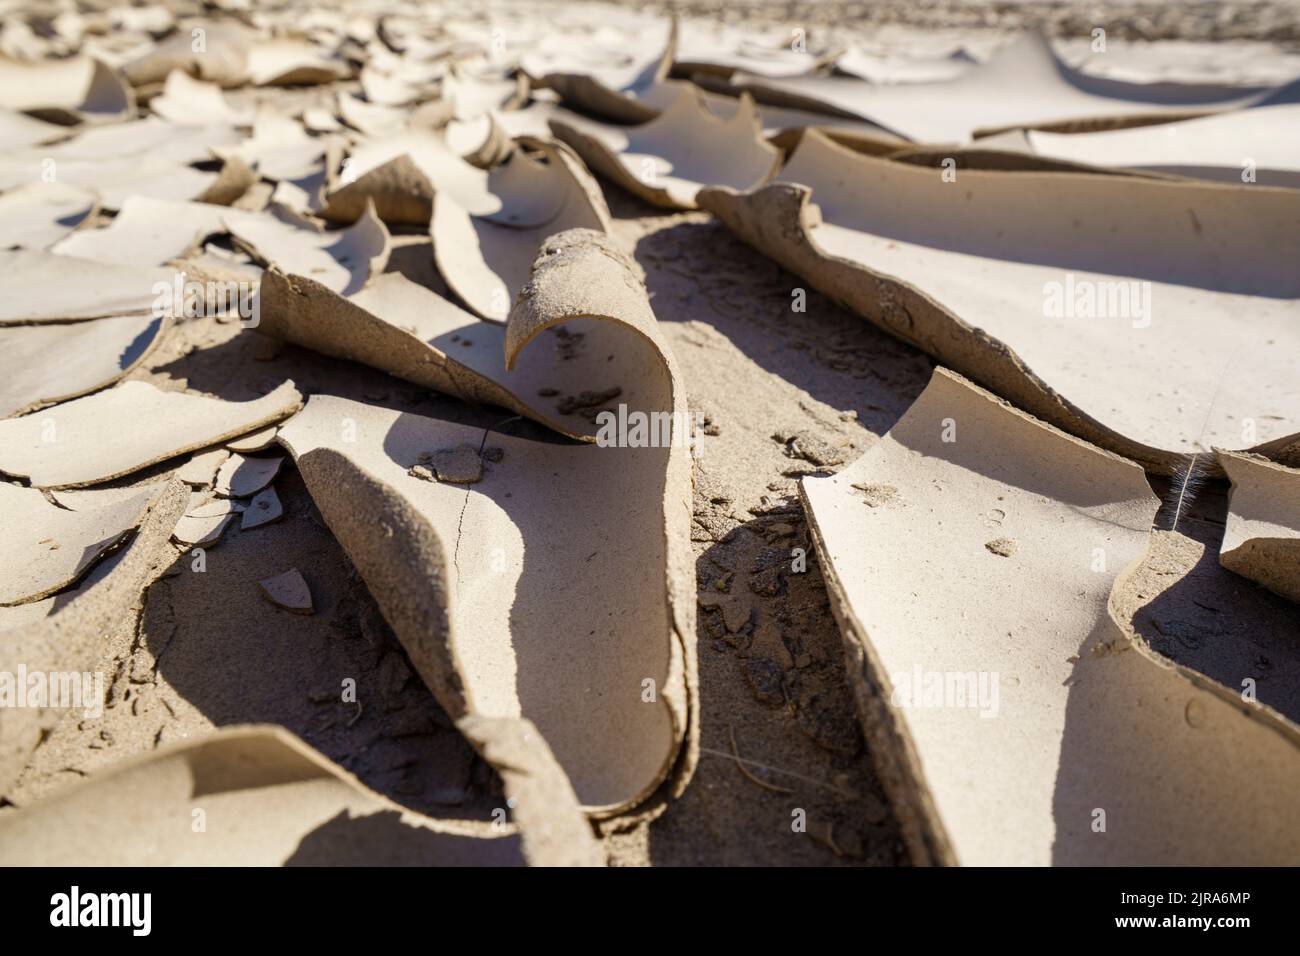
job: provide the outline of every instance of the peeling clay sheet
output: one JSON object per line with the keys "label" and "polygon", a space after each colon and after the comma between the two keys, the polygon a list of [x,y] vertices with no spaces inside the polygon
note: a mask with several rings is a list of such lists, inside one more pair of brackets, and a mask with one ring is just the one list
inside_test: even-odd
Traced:
{"label": "peeling clay sheet", "polygon": [[1026,34],[952,80],[921,83],[874,84],[854,77],[809,76],[790,78],[771,78],[739,73],[731,78],[734,88],[749,91],[762,102],[822,111],[869,121],[917,143],[965,143],[978,133],[1014,127],[1057,128],[1095,128],[1099,125],[1125,125],[1151,117],[1178,118],[1219,110],[1250,106],[1270,91],[1212,84],[1134,83],[1086,75],[1061,62],[1042,35]]}
{"label": "peeling clay sheet", "polygon": [[[0,821],[0,865],[125,866],[330,866],[401,865],[468,866],[572,865],[579,851],[557,856],[543,833],[500,831],[478,823],[433,819],[403,808],[375,792],[293,734],[273,725],[225,727],[198,741],[186,742],[119,764]],[[204,811],[205,837],[196,840],[191,829],[196,807]],[[569,793],[569,820],[583,824]],[[562,791],[553,810],[557,818],[565,815]]]}
{"label": "peeling clay sheet", "polygon": [[[624,447],[538,442],[318,394],[281,429],[278,439],[292,452],[315,503],[358,569],[425,681],[450,715],[532,720],[588,811],[602,815],[629,813],[662,787],[679,794],[694,766],[696,742],[693,565],[689,546],[690,496],[689,449],[683,446],[686,400],[633,265],[600,234],[576,229],[548,241],[508,328],[507,364],[548,327],[587,315],[622,328],[638,344],[645,410],[676,414],[677,447]],[[411,473],[423,461],[451,451],[482,457],[469,483],[429,480]]]}
{"label": "peeling clay sheet", "polygon": [[1300,335],[1300,198],[1291,190],[1058,173],[959,172],[956,181],[945,182],[940,171],[858,155],[809,130],[778,182],[746,195],[708,189],[700,202],[746,241],[883,328],[1054,424],[1160,471],[1169,471],[1192,452],[1215,447],[1258,450],[1285,460],[1300,454],[1300,378],[1294,373]]}
{"label": "peeling clay sheet", "polygon": [[1218,459],[1232,484],[1227,522],[1220,552],[1220,562],[1225,568],[1250,579],[1291,600],[1300,602],[1300,471],[1256,456],[1218,451]]}
{"label": "peeling clay sheet", "polygon": [[701,93],[688,83],[671,87],[670,100],[656,118],[640,126],[627,128],[555,118],[549,122],[554,135],[572,147],[590,168],[658,206],[677,209],[696,209],[696,195],[703,186],[723,186],[741,190],[751,189],[770,179],[781,161],[781,151],[764,140],[760,120],[751,98],[742,95],[732,116],[721,118],[707,107]]}
{"label": "peeling clay sheet", "polygon": [[70,322],[15,326],[0,326],[0,419],[39,407],[74,398],[113,384],[138,365],[160,339],[167,322],[166,318],[144,315],[115,317],[83,322]]}
{"label": "peeling clay sheet", "polygon": [[4,143],[8,149],[37,146],[66,138],[70,132],[68,127],[39,120],[17,111],[0,107],[0,142]]}
{"label": "peeling clay sheet", "polygon": [[15,188],[0,195],[0,248],[46,249],[81,225],[98,210],[99,205],[94,192],[56,182],[36,182]]}
{"label": "peeling clay sheet", "polygon": [[353,221],[368,199],[372,200],[383,220],[425,226],[429,223],[432,197],[436,193],[447,196],[474,215],[489,215],[500,210],[500,204],[489,188],[487,172],[472,165],[453,152],[440,133],[433,130],[416,128],[386,136],[368,138],[352,148],[344,164],[338,182],[332,185],[323,215],[330,220]]}
{"label": "peeling clay sheet", "polygon": [[103,555],[118,544],[141,520],[157,488],[145,488],[128,498],[102,502],[102,507],[89,507],[72,511],[51,504],[39,490],[0,482],[0,522],[6,530],[6,546],[0,553],[0,605],[19,604],[39,600],[74,583]]}
{"label": "peeling clay sheet", "polygon": [[[221,180],[220,173],[202,171],[153,157],[139,159],[131,158],[100,163],[87,160],[62,161],[57,167],[61,181],[96,194],[105,210],[116,210],[132,196],[145,195],[160,199],[183,200],[199,200],[211,194]],[[41,179],[41,167],[34,163],[12,163],[0,158],[0,188],[9,188]]]}
{"label": "peeling clay sheet", "polygon": [[[290,381],[282,384],[271,393],[254,401],[232,402],[186,392],[164,391],[146,382],[128,381],[111,389],[58,405],[36,414],[0,421],[0,472],[29,479],[33,485],[45,488],[77,487],[114,479],[177,455],[214,444],[286,418],[301,406],[301,397]],[[123,422],[150,422],[150,428],[121,428]]]}
{"label": "peeling clay sheet", "polygon": [[262,282],[259,332],[332,356],[357,361],[415,383],[471,402],[494,404],[526,416],[568,437],[593,439],[598,426],[571,406],[583,391],[600,395],[619,390],[616,399],[633,408],[649,406],[647,387],[657,387],[643,375],[644,350],[622,325],[595,318],[578,318],[540,333],[535,344],[514,356],[512,367],[507,368],[506,344],[510,325],[484,321],[399,273],[386,273],[347,299],[303,277],[285,275],[274,270],[267,273]]}
{"label": "peeling clay sheet", "polygon": [[1059,432],[941,368],[905,415],[866,455],[834,477],[803,479],[802,490],[872,748],[916,859],[969,865],[1124,864],[1197,865],[1285,865],[1300,855],[1300,807],[1292,797],[1300,783],[1297,728],[1274,713],[1193,672],[1183,670],[1127,635],[1110,610],[1110,593],[1144,558],[1158,504],[1140,467]]}
{"label": "peeling clay sheet", "polygon": [[32,114],[40,118],[68,125],[80,121],[109,121],[124,118],[134,105],[133,93],[118,74],[99,60],[83,57],[27,63],[0,56],[0,107]]}
{"label": "peeling clay sheet", "polygon": [[[137,276],[154,270],[127,267],[159,266],[190,254],[207,237],[226,233],[256,258],[308,276],[337,291],[356,291],[387,262],[390,235],[372,211],[368,209],[347,229],[325,231],[308,220],[284,211],[250,212],[212,203],[180,202],[136,197],[127,200],[118,216],[104,228],[81,230],[59,242],[52,250],[60,255],[95,261],[98,269],[124,283],[138,283]],[[24,280],[20,275],[11,280],[26,291],[37,309],[40,298],[37,275]],[[31,260],[47,271],[64,265],[61,258]],[[157,270],[170,288],[176,272]],[[157,297],[149,282],[150,303]],[[110,262],[123,268],[110,269]],[[98,299],[85,292],[91,302]]]}
{"label": "peeling clay sheet", "polygon": [[149,102],[149,108],[160,117],[182,126],[220,125],[245,126],[253,124],[253,117],[251,113],[237,111],[231,108],[218,84],[201,81],[180,70],[173,70],[167,77],[161,94]]}
{"label": "peeling clay sheet", "polygon": [[335,232],[318,232],[272,216],[250,217],[226,217],[225,224],[236,243],[262,264],[279,266],[283,270],[305,275],[342,295],[360,290],[372,276],[382,273],[391,252],[390,235],[376,214],[373,205],[368,204],[362,215],[351,227]]}
{"label": "peeling clay sheet", "polygon": [[171,284],[173,271],[152,266],[113,264],[37,250],[0,251],[0,326],[91,319],[115,316],[151,314],[158,296],[154,288],[158,283]]}
{"label": "peeling clay sheet", "polygon": [[[546,69],[541,58],[524,57],[522,64],[524,70],[541,76],[541,85],[555,90],[568,107],[617,123],[642,123],[656,118],[663,104],[654,97],[657,86],[668,78],[676,53],[678,25],[675,17],[670,25],[667,40],[661,52],[651,54],[652,47],[644,43],[632,57],[633,62],[616,66],[593,67],[574,56],[574,43],[566,43],[558,61],[550,63],[560,69]],[[628,49],[624,43],[619,52]]]}
{"label": "peeling clay sheet", "polygon": [[1187,120],[1119,130],[1065,134],[1028,130],[1025,135],[1031,148],[1037,155],[1096,166],[1125,168],[1237,184],[1248,182],[1261,185],[1300,188],[1300,103],[1258,107]]}
{"label": "peeling clay sheet", "polygon": [[547,237],[568,229],[583,228],[609,232],[610,216],[599,186],[567,146],[526,138],[516,145],[509,159],[488,174],[488,187],[499,202],[499,208],[489,216],[474,216],[448,195],[434,195],[430,227],[435,264],[451,289],[479,316],[504,321],[518,290],[527,282],[536,252]]}

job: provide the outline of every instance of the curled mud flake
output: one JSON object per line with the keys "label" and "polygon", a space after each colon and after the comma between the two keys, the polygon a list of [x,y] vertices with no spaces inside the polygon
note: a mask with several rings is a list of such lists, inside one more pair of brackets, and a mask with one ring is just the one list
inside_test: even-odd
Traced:
{"label": "curled mud flake", "polygon": [[864,483],[856,483],[851,486],[861,493],[861,497],[869,507],[876,508],[894,502],[898,497],[898,490],[896,486],[888,484]]}
{"label": "curled mud flake", "polygon": [[1001,537],[985,543],[985,547],[990,553],[1004,557],[1009,557],[1015,554],[1017,549],[1017,545],[1015,541],[1006,537]]}

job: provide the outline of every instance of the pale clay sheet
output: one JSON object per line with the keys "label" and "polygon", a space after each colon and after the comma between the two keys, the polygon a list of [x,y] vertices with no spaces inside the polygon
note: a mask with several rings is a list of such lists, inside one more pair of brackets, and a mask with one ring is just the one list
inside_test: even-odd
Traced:
{"label": "pale clay sheet", "polygon": [[179,468],[176,474],[183,481],[192,487],[207,488],[213,484],[217,471],[231,453],[226,447],[196,451],[189,460]]}
{"label": "pale clay sheet", "polygon": [[42,406],[74,398],[111,385],[138,365],[161,338],[168,319],[147,315],[125,316],[87,321],[0,327],[0,418],[6,418]]}
{"label": "pale clay sheet", "polygon": [[1220,552],[1220,561],[1223,566],[1254,581],[1291,600],[1300,602],[1300,470],[1286,467],[1259,457],[1218,450],[1218,458],[1232,485],[1226,526]]}
{"label": "pale clay sheet", "polygon": [[85,126],[66,131],[72,134],[63,141],[40,149],[17,150],[6,154],[10,157],[33,159],[51,158],[60,164],[72,160],[90,160],[100,163],[132,157],[139,161],[154,158],[185,165],[213,160],[214,149],[237,146],[245,137],[240,131],[228,125],[181,126],[156,116],[146,116],[112,124]]}
{"label": "pale clay sheet", "polygon": [[[1198,449],[1254,447],[1282,460],[1300,454],[1300,383],[1293,360],[1300,347],[1300,195],[1288,190],[1057,173],[959,172],[956,182],[945,182],[940,171],[854,154],[810,130],[777,183],[743,196],[723,189],[702,192],[701,203],[745,240],[858,313],[1051,423],[1166,473]],[[1065,302],[1085,302],[1091,293],[1094,305],[1065,312]]]}
{"label": "pale clay sheet", "polygon": [[216,151],[221,156],[238,158],[254,166],[263,177],[273,180],[294,180],[312,174],[327,155],[335,137],[311,137],[299,121],[268,105],[264,105],[256,111],[251,136],[239,143]]}
{"label": "pale clay sheet", "polygon": [[68,125],[80,121],[109,121],[124,118],[134,106],[134,98],[130,89],[115,72],[98,60],[83,57],[27,63],[0,56],[0,107],[30,113],[40,118]]}
{"label": "pale clay sheet", "polygon": [[340,92],[337,98],[337,114],[345,123],[365,136],[380,137],[400,133],[411,111],[403,108],[372,103],[349,94]]}
{"label": "pale clay sheet", "polygon": [[390,235],[376,214],[373,205],[368,204],[362,216],[352,225],[340,231],[317,233],[270,216],[258,218],[227,217],[224,223],[237,244],[263,266],[275,265],[286,271],[304,275],[341,294],[348,294],[362,289],[372,276],[383,272],[391,252]]}
{"label": "pale clay sheet", "polygon": [[213,82],[226,89],[242,85],[248,78],[247,50],[256,36],[253,32],[237,22],[227,21],[222,23],[206,23],[202,26],[204,43],[202,49],[195,49],[193,33],[181,31],[123,65],[122,72],[134,86],[139,87],[154,83],[163,83],[172,71],[180,70],[198,79]]}
{"label": "pale clay sheet", "polygon": [[165,200],[133,195],[125,201],[112,221],[99,228],[81,230],[55,245],[53,251],[63,255],[119,265],[155,266],[183,257],[209,236],[226,231],[226,222],[269,215],[265,213],[250,213],[215,204]]}
{"label": "pale clay sheet", "polygon": [[0,248],[46,249],[70,233],[98,211],[99,205],[94,192],[57,182],[38,182],[8,190],[0,195]]}
{"label": "pale clay sheet", "polygon": [[[211,445],[286,418],[301,406],[301,397],[290,381],[282,384],[270,394],[252,401],[231,402],[186,392],[164,391],[146,382],[128,381],[108,390],[74,400],[28,416],[0,421],[0,472],[29,479],[34,486],[49,488],[85,486],[119,477],[174,456]],[[121,429],[117,423],[150,421],[150,429]]]}
{"label": "pale clay sheet", "polygon": [[254,86],[283,86],[321,84],[349,78],[351,70],[347,63],[321,47],[305,40],[285,37],[255,43],[247,52],[249,80]]}
{"label": "pale clay sheet", "polygon": [[219,85],[196,79],[180,69],[175,69],[167,76],[162,93],[149,101],[149,109],[164,119],[182,126],[226,125],[237,126],[247,126],[253,123],[253,115],[246,111],[237,111],[229,105]]}
{"label": "pale clay sheet", "polygon": [[687,83],[671,88],[671,99],[656,118],[638,127],[617,127],[585,121],[580,124],[557,118],[549,121],[553,134],[573,148],[593,170],[658,206],[674,209],[695,209],[697,192],[704,186],[726,186],[741,190],[753,188],[770,179],[781,161],[781,151],[765,141],[753,100],[743,94],[733,115],[724,119],[714,114],[705,104],[701,93]]}
{"label": "pale clay sheet", "polygon": [[[534,795],[547,799],[550,818],[537,817],[535,827],[496,829],[489,825],[434,819],[404,808],[364,786],[358,779],[281,727],[250,725],[223,728],[200,740],[188,741],[114,766],[0,822],[0,861],[5,865],[122,866],[426,865],[462,866],[575,865],[604,862],[571,796],[563,787],[532,784]],[[202,810],[205,829],[198,838],[192,826],[197,810]]]}
{"label": "pale clay sheet", "polygon": [[154,288],[159,283],[170,285],[173,275],[172,271],[147,265],[126,265],[100,262],[38,250],[0,251],[0,326],[151,314],[158,296]]}
{"label": "pale clay sheet", "polygon": [[97,560],[114,547],[139,523],[158,487],[139,489],[131,498],[106,501],[101,506],[70,511],[50,503],[39,490],[0,482],[0,522],[6,531],[6,545],[0,552],[0,605],[20,604],[42,599],[76,582]]}
{"label": "pale clay sheet", "polygon": [[209,198],[226,190],[227,184],[239,174],[239,168],[232,168],[224,183],[221,172],[204,171],[152,154],[104,160],[88,158],[52,159],[46,156],[0,157],[0,189],[10,189],[26,184],[50,179],[94,193],[105,210],[117,210],[133,196],[148,196],[160,199],[181,200],[197,200]]}
{"label": "pale clay sheet", "polygon": [[953,80],[925,83],[875,84],[852,77],[821,77],[770,78],[741,74],[731,77],[734,88],[749,91],[760,101],[834,113],[872,122],[910,140],[930,143],[964,143],[980,132],[1023,126],[1043,128],[1096,128],[1097,124],[1124,125],[1143,117],[1165,116],[1171,118],[1251,105],[1268,92],[1228,85],[1155,83],[1138,84],[1089,76],[1062,63],[1042,36],[1026,34],[996,52],[988,61],[975,65]]}
{"label": "pale clay sheet", "polygon": [[382,274],[361,291],[346,299],[305,278],[271,271],[263,278],[259,332],[336,357],[360,362],[404,379],[471,402],[497,405],[528,417],[568,437],[593,439],[597,425],[572,411],[565,415],[564,403],[583,390],[602,394],[621,388],[618,398],[630,407],[646,407],[650,400],[639,366],[641,350],[632,348],[621,325],[592,318],[574,319],[563,326],[566,333],[583,335],[586,347],[568,358],[558,330],[546,330],[535,348],[524,350],[507,370],[507,325],[484,321],[399,273]]}
{"label": "pale clay sheet", "polygon": [[[212,203],[168,201],[134,196],[127,200],[118,216],[107,226],[96,229],[83,229],[56,244],[54,252],[100,263],[142,267],[160,265],[188,256],[208,237],[226,233],[257,258],[299,271],[339,291],[361,288],[376,271],[381,271],[388,255],[388,232],[373,214],[366,212],[346,230],[324,231],[309,221],[286,211],[250,212]],[[46,268],[55,268],[61,263],[58,259],[41,261]],[[164,273],[168,286],[174,285],[174,272]],[[124,277],[145,271],[121,269]],[[36,279],[26,284],[35,287]]]}
{"label": "pale clay sheet", "polygon": [[724,76],[739,72],[774,78],[798,76],[818,71],[837,60],[843,50],[839,46],[810,43],[806,35],[797,34],[794,28],[775,27],[761,33],[749,29],[730,26],[695,23],[690,30],[681,31],[683,35],[674,59],[674,71],[680,74],[708,73]]}
{"label": "pale clay sheet", "polygon": [[295,568],[270,578],[259,581],[258,586],[263,596],[275,606],[291,612],[310,615],[314,613],[314,605],[309,586],[299,571]]}
{"label": "pale clay sheet", "polygon": [[591,51],[577,51],[570,41],[549,62],[541,57],[524,57],[521,62],[524,71],[536,76],[542,85],[556,91],[566,106],[617,123],[641,123],[650,121],[659,114],[663,104],[646,100],[647,95],[667,78],[676,54],[678,24],[675,18],[670,23],[666,42],[659,48],[641,39],[640,50],[628,62],[594,68],[576,58]]}
{"label": "pale clay sheet", "polygon": [[329,220],[351,222],[359,215],[368,199],[374,202],[381,218],[386,221],[427,226],[432,210],[431,204],[434,193],[445,195],[474,215],[490,215],[500,210],[500,203],[488,186],[488,172],[472,165],[453,152],[439,132],[431,129],[407,129],[389,136],[367,138],[352,148],[343,166],[338,182],[332,185],[322,215]]}
{"label": "pale clay sheet", "polygon": [[599,186],[568,147],[540,140],[521,139],[506,162],[489,173],[488,186],[501,207],[489,217],[476,217],[447,195],[434,195],[430,225],[434,260],[447,285],[479,316],[500,321],[506,318],[518,292],[527,280],[539,247],[548,236],[576,227],[609,232],[610,216]]}
{"label": "pale clay sheet", "polygon": [[5,108],[0,108],[0,142],[4,143],[8,149],[14,149],[37,146],[65,138],[69,135],[70,130],[65,126],[36,119],[20,112]]}
{"label": "pale clay sheet", "polygon": [[[1050,428],[940,367],[909,412],[866,455],[834,477],[804,479],[802,490],[834,608],[841,625],[864,723],[916,859],[970,865],[1121,864],[1283,865],[1300,855],[1300,808],[1292,798],[1300,781],[1297,728],[1269,710],[1152,652],[1143,640],[1131,640],[1110,610],[1111,591],[1144,559],[1158,503],[1138,466]],[[964,701],[936,697],[926,686],[952,673],[977,678]]]}
{"label": "pale clay sheet", "polygon": [[850,48],[836,58],[835,67],[839,71],[876,84],[931,82],[954,80],[962,76],[978,61],[965,50],[952,51],[945,55],[926,56],[882,54],[859,48]]}
{"label": "pale clay sheet", "polygon": [[[582,805],[601,815],[630,812],[665,782],[669,794],[680,793],[695,761],[695,730],[692,565],[689,546],[690,480],[687,447],[635,448],[541,443],[318,395],[280,431],[324,517],[360,571],[421,675],[450,714],[531,719],[571,781]],[[685,414],[685,398],[632,264],[599,233],[577,230],[551,238],[507,329],[507,363],[548,327],[584,315],[624,327],[629,351],[637,351],[648,409]],[[407,473],[421,454],[464,446],[503,449],[500,461],[486,460],[479,481],[466,485],[421,480]],[[617,265],[624,278],[611,282],[608,266]],[[605,595],[598,606],[585,597],[596,590]]]}
{"label": "pale clay sheet", "polygon": [[1038,155],[1097,166],[1118,167],[1238,184],[1247,181],[1261,185],[1300,188],[1300,104],[1280,104],[1137,128],[1086,133],[1063,134],[1030,130],[1025,133],[1031,149]]}

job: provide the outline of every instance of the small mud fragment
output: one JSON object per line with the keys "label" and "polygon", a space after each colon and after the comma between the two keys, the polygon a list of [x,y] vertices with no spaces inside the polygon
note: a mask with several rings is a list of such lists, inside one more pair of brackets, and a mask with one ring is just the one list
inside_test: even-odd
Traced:
{"label": "small mud fragment", "polygon": [[853,484],[852,487],[859,492],[861,497],[869,507],[876,508],[895,502],[898,498],[898,487],[888,484]]}
{"label": "small mud fragment", "polygon": [[1001,537],[985,543],[985,547],[990,553],[1004,557],[1009,557],[1015,554],[1017,550],[1017,545],[1015,541],[1006,537]]}
{"label": "small mud fragment", "polygon": [[819,437],[809,430],[801,430],[793,432],[779,431],[772,435],[773,440],[785,445],[785,453],[787,457],[804,460],[820,467],[826,467],[842,464],[846,459],[846,453],[850,446],[846,444],[836,445]]}
{"label": "small mud fragment", "polygon": [[465,444],[454,448],[442,449],[422,454],[419,462],[409,469],[408,474],[421,480],[460,484],[474,484],[481,480],[483,472],[483,458],[476,447]]}
{"label": "small mud fragment", "polygon": [[297,569],[292,569],[279,575],[259,582],[259,587],[263,596],[279,607],[294,613],[309,615],[315,613],[311,592],[304,578]]}

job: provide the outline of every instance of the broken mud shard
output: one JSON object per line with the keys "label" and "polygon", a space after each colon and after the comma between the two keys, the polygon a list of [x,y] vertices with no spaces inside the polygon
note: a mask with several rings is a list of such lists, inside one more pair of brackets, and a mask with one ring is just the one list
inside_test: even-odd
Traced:
{"label": "broken mud shard", "polygon": [[[1049,427],[940,367],[918,401],[869,453],[837,475],[801,482],[815,542],[844,639],[866,732],[916,860],[977,865],[1284,864],[1300,858],[1300,730],[1279,715],[1157,654],[1126,631],[1111,609],[1111,590],[1144,559],[1158,503],[1138,466]],[[854,486],[883,484],[897,487],[897,496],[875,507],[865,505]],[[1012,554],[990,553],[991,527],[1018,544]]]}

